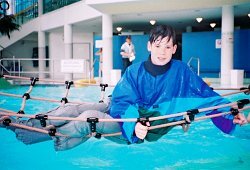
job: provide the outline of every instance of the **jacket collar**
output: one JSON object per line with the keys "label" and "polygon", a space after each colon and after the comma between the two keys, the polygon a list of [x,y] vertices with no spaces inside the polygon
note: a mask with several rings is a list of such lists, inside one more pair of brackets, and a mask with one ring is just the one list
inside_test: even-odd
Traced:
{"label": "jacket collar", "polygon": [[154,65],[151,60],[151,56],[149,56],[148,60],[144,62],[144,66],[147,72],[148,72],[153,76],[155,77],[162,74],[166,73],[169,69],[171,65],[171,59],[170,62],[166,64],[161,66],[157,65]]}

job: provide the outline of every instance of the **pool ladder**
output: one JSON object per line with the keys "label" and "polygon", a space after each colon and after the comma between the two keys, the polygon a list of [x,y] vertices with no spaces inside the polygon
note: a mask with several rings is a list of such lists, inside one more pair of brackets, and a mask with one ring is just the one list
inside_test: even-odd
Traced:
{"label": "pool ladder", "polygon": [[200,73],[200,59],[197,57],[191,57],[188,62],[187,65],[192,69],[194,68],[192,67],[191,63],[193,60],[197,62],[197,73],[199,77]]}

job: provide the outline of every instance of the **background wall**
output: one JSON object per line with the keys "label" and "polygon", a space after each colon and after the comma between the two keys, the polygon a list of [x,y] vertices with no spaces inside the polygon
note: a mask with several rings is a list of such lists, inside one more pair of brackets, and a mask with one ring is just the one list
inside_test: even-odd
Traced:
{"label": "background wall", "polygon": [[[88,78],[89,74],[89,71],[92,70],[92,60],[93,52],[91,48],[93,44],[93,33],[87,33],[79,32],[76,30],[74,31],[73,32],[73,58],[76,59],[85,59],[86,62],[84,63],[85,69],[83,74],[78,73],[74,73],[73,78],[76,79],[83,79]],[[49,51],[50,59],[52,59],[56,61],[58,60],[58,62],[55,62],[53,67],[50,67],[50,71],[54,70],[55,74],[50,76],[50,77],[54,77],[56,79],[63,79],[65,73],[61,73],[61,64],[59,60],[65,59],[64,58],[64,47],[63,32],[58,32],[53,32],[49,34]],[[52,64],[49,65],[52,66]]]}
{"label": "background wall", "polygon": [[[134,44],[136,53],[136,59],[132,62],[135,63],[147,60],[149,53],[147,49],[147,47],[148,35],[132,35],[132,43]],[[126,36],[113,36],[113,69],[121,69],[123,68],[122,63],[122,58],[120,54],[120,49],[123,43],[125,42]],[[97,62],[94,65],[94,76],[97,77],[98,77],[98,73],[99,63]],[[97,40],[101,40],[101,36],[97,35],[95,36],[94,37],[94,41]],[[99,61],[99,56],[95,55],[94,56],[93,60],[97,59],[96,61]],[[98,51],[99,50],[97,47],[96,49],[94,44],[94,52],[94,53]]]}
{"label": "background wall", "polygon": [[[37,41],[33,41],[21,40],[8,47],[7,49],[3,51],[3,54],[4,58],[11,58],[9,59],[18,58],[32,58],[32,56],[33,48],[38,46],[38,45]],[[21,70],[30,71],[36,71],[39,69],[34,67],[33,66],[32,61],[23,61],[20,63],[22,68]],[[13,65],[13,61],[9,60],[8,63],[3,64],[8,67],[12,67]],[[19,60],[15,60],[16,64],[18,61]],[[15,67],[16,71],[18,71],[17,68],[16,69]],[[14,71],[13,69],[12,71]]]}
{"label": "background wall", "polygon": [[[201,77],[219,77],[221,49],[215,47],[216,40],[221,38],[221,31],[215,31],[213,32],[199,32],[183,33],[182,38],[182,44],[178,44],[178,49],[182,48],[182,59],[185,63],[192,57],[199,57],[201,66]],[[93,71],[95,77],[98,77],[99,62],[93,63],[94,60],[100,57],[93,54],[100,49],[95,48],[95,40],[101,40],[101,35],[93,35],[93,33],[84,33],[80,30],[75,29],[73,35],[73,44],[74,58],[86,58],[86,52],[90,57],[88,69]],[[234,37],[234,69],[244,69],[246,74],[245,75],[248,79],[250,76],[250,30],[235,30]],[[55,32],[50,32],[48,36],[49,58],[52,59],[64,59],[64,55],[63,30]],[[6,49],[11,52],[18,58],[31,58],[33,48],[37,46],[37,34],[34,39],[24,40],[19,41],[11,46]],[[132,42],[134,43],[136,52],[136,58],[133,63],[147,60],[149,53],[147,50],[148,35],[132,35]],[[113,69],[122,69],[122,59],[120,53],[120,47],[125,41],[126,36],[113,36]],[[32,61],[27,61],[21,64],[24,70],[37,71],[38,69],[33,67]],[[58,74],[53,76],[57,79],[63,78],[63,74],[60,75],[60,63],[57,63],[53,68],[50,62],[50,69],[53,69]],[[78,79],[88,78],[89,75],[75,74],[73,78]],[[192,67],[196,66],[193,62]]]}
{"label": "background wall", "polygon": [[[5,61],[3,63],[4,65],[8,70],[13,69],[10,71],[14,71],[13,68],[14,63],[11,59],[15,58],[15,70],[18,71],[18,62],[20,61],[21,71],[29,72],[38,71],[38,67],[34,67],[33,65],[33,61],[26,60],[16,60],[19,59],[23,59],[32,58],[34,48],[38,47],[37,37],[37,33],[34,33],[27,37],[26,37],[23,39],[16,42],[5,49],[3,51],[2,57],[10,59],[11,60]],[[24,76],[25,76],[25,74],[21,75]],[[48,45],[47,43],[46,41],[46,45]],[[48,70],[47,66],[46,69],[47,70]]]}
{"label": "background wall", "polygon": [[[220,67],[221,62],[220,58],[221,54],[221,49],[219,48],[217,49],[215,45],[216,40],[221,38],[221,31],[216,31],[214,32],[199,32],[183,33],[182,38],[182,58],[184,62],[188,62],[191,57],[196,57],[200,58],[200,69],[202,77],[219,77]],[[245,76],[250,78],[250,30],[235,30],[234,35],[234,69],[241,69],[245,70]],[[195,67],[195,63],[193,66]]]}

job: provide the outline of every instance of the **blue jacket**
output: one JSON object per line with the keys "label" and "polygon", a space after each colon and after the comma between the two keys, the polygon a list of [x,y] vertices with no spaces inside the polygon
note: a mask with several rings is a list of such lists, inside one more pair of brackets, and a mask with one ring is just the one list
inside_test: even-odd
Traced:
{"label": "blue jacket", "polygon": [[[221,97],[215,92],[183,62],[172,59],[168,64],[164,72],[159,74],[155,74],[147,67],[148,61],[134,64],[128,67],[126,71],[114,89],[112,96],[112,101],[110,113],[113,118],[135,118],[148,116],[147,113],[149,112],[158,114],[151,114],[154,116],[171,114],[179,112],[183,112],[191,109],[208,107],[228,103],[229,101]],[[234,116],[229,115],[212,119],[214,124],[224,132],[227,133],[231,133],[235,126],[232,121],[233,117]],[[128,122],[120,123],[123,136],[129,140],[129,142],[134,143],[138,142],[138,138],[134,134],[135,123]],[[176,117],[166,120],[171,121],[181,120],[184,117]],[[213,114],[219,111],[228,111],[229,107],[225,109],[221,109],[207,114]],[[144,112],[139,111],[143,108]]]}

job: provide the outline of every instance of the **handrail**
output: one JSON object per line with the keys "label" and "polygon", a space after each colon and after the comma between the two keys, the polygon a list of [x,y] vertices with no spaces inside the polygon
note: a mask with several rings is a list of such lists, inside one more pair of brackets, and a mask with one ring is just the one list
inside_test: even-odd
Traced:
{"label": "handrail", "polygon": [[21,10],[14,14],[14,15],[16,19],[16,23],[20,24],[20,25],[25,23],[33,19],[38,17],[38,3],[36,2],[34,3],[33,4],[29,6],[24,9]]}
{"label": "handrail", "polygon": [[[1,51],[9,55],[9,56],[14,57],[14,54],[12,53],[8,50],[6,50],[6,48],[1,45],[0,44],[0,48],[3,48],[1,49],[0,50]],[[2,57],[2,59],[3,59],[3,58]]]}
{"label": "handrail", "polygon": [[31,5],[28,7],[22,10],[15,14],[13,15],[16,17],[23,14],[23,13],[27,12],[35,7],[37,7],[38,4],[37,3],[33,3],[35,4]]}
{"label": "handrail", "polygon": [[8,72],[6,73],[11,74],[7,68],[3,65],[2,64],[2,60],[0,60],[0,68],[3,68],[1,69],[1,73],[3,76],[3,71]]}
{"label": "handrail", "polygon": [[188,62],[189,63],[187,63],[190,68],[191,66],[191,64],[190,64],[192,60],[197,60],[197,74],[200,75],[200,59],[197,57],[191,57]]}
{"label": "handrail", "polygon": [[70,5],[76,2],[81,1],[79,0],[59,0],[55,1],[51,0],[48,0],[48,2],[47,0],[45,4],[44,2],[44,7],[45,7],[43,12],[46,13],[51,12],[58,9],[62,8],[62,7]]}
{"label": "handrail", "polygon": [[[43,74],[48,73],[50,73],[49,71],[47,72],[46,71],[42,72],[38,70],[36,71],[23,71],[21,68],[21,61],[40,61],[38,60],[47,61],[53,61],[54,63],[54,60],[48,59],[41,59],[25,58],[15,58],[15,56],[12,57],[14,58],[5,58],[1,59],[2,62],[7,61],[7,64],[10,60],[11,64],[9,69],[7,69],[2,63],[0,66],[1,66],[0,69],[1,68],[5,67],[7,71],[6,72],[10,75],[16,75],[21,76],[21,74],[29,73],[34,74],[45,73]],[[52,76],[53,74],[52,78],[53,76],[54,78],[54,71],[53,69]],[[18,67],[16,67],[16,62],[18,63]]]}
{"label": "handrail", "polygon": [[[4,74],[10,75],[10,76],[14,75],[14,76],[18,75],[19,77],[24,76],[38,76],[40,72],[40,74],[48,75],[49,77],[53,79],[57,76],[63,76],[60,78],[64,79],[64,74],[66,74],[62,72],[58,72],[58,69],[60,69],[60,61],[63,59],[49,59],[29,58],[18,58],[12,57],[14,58],[4,58],[0,60],[0,71]],[[93,77],[89,77],[91,73],[94,70],[90,70],[89,65],[89,60],[87,59],[83,59],[85,63],[84,67],[84,71],[80,73],[73,73],[71,74],[77,75],[81,74],[81,78],[77,78],[80,79],[90,79]],[[30,64],[27,64],[27,62],[31,62],[33,61],[49,61],[49,65],[46,69],[46,66],[43,71],[39,70],[39,67],[33,67],[36,69],[30,70]]]}

